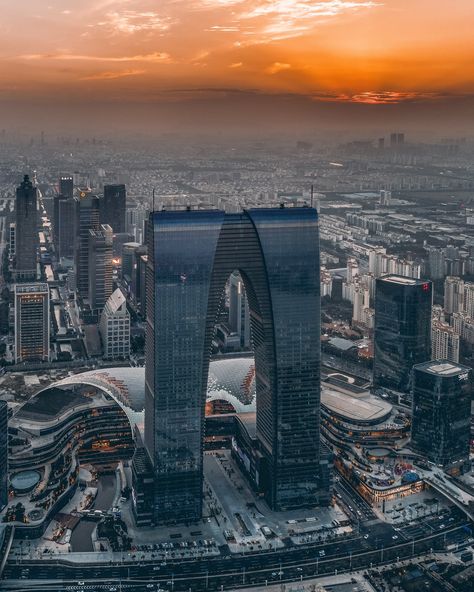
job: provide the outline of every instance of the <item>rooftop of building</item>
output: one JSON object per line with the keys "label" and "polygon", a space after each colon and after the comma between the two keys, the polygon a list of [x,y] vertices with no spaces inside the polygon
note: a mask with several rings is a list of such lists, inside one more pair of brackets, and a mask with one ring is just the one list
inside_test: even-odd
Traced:
{"label": "rooftop of building", "polygon": [[468,373],[470,372],[470,368],[466,366],[446,360],[433,360],[416,365],[415,368],[438,376],[450,377]]}
{"label": "rooftop of building", "polygon": [[408,286],[413,286],[426,284],[430,284],[432,282],[424,280],[395,274],[390,274],[379,278],[379,281],[394,283],[399,285]]}
{"label": "rooftop of building", "polygon": [[120,288],[117,288],[111,295],[107,301],[104,311],[105,310],[107,314],[112,314],[117,313],[118,310],[126,303],[126,299],[123,293]]}
{"label": "rooftop of building", "polygon": [[29,284],[15,284],[15,293],[18,294],[43,293],[48,293],[49,289],[47,283],[33,283]]}
{"label": "rooftop of building", "polygon": [[363,396],[337,390],[333,386],[327,387],[323,384],[321,396],[321,403],[330,413],[339,417],[348,423],[353,424],[376,424],[381,423],[388,419],[392,412],[392,405],[385,401],[367,393]]}

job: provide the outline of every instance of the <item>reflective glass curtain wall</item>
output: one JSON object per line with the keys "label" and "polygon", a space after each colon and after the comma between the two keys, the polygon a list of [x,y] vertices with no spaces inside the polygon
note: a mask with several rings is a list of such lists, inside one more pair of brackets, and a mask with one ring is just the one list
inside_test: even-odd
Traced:
{"label": "reflective glass curtain wall", "polygon": [[233,271],[238,270],[243,279],[249,302],[253,345],[256,364],[257,411],[257,437],[265,460],[266,472],[261,477],[268,503],[276,510],[314,505],[318,500],[319,475],[320,335],[319,252],[317,212],[311,208],[252,209],[235,215],[216,210],[156,212],[150,216],[147,279],[147,348],[145,438],[156,476],[155,522],[192,520],[201,516],[202,494],[202,451],[205,397],[211,344],[225,283]]}

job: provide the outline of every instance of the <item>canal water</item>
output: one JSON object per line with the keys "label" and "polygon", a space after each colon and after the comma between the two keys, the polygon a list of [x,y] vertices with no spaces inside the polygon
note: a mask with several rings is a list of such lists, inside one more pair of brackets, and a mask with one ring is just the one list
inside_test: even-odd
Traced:
{"label": "canal water", "polygon": [[[109,510],[112,505],[116,489],[116,478],[115,474],[106,474],[98,476],[97,495],[93,505],[93,509],[101,510],[105,511]],[[73,530],[70,542],[72,552],[88,552],[94,550],[91,538],[92,532],[97,527],[97,522],[84,520],[82,519]]]}

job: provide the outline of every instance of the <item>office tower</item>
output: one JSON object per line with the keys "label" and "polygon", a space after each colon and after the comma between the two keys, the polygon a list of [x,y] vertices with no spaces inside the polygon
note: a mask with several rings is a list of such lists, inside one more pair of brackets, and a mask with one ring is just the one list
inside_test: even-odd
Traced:
{"label": "office tower", "polygon": [[8,503],[8,406],[6,401],[0,400],[0,512]]}
{"label": "office tower", "polygon": [[78,293],[81,298],[88,298],[89,274],[88,266],[89,258],[89,230],[99,230],[99,199],[87,191],[79,191],[74,198],[75,202],[75,253],[74,253],[76,273],[76,284]]}
{"label": "office tower", "polygon": [[397,144],[399,145],[403,145],[405,142],[405,134],[403,133],[397,133]]}
{"label": "office tower", "polygon": [[[59,245],[61,224],[68,226],[68,231],[63,233],[63,241],[69,234],[72,247],[73,245],[73,222],[74,218],[73,211],[73,195],[74,183],[72,177],[64,176],[59,178],[58,188],[58,192],[54,197],[53,219],[52,221],[53,237],[58,253],[59,251]],[[71,208],[68,212],[63,205],[63,212],[60,211],[60,203],[62,202],[69,204]],[[72,249],[69,255],[59,255],[70,257],[73,255]]]}
{"label": "office tower", "polygon": [[15,261],[15,271],[14,276],[17,281],[34,281],[37,276],[37,254],[39,245],[38,230],[37,197],[37,189],[33,185],[28,176],[25,174],[24,179],[20,185],[16,190],[16,199],[15,203],[16,213],[16,238]]}
{"label": "office tower", "polygon": [[464,305],[464,281],[458,277],[449,276],[445,278],[444,289],[444,308],[446,313],[450,314],[463,311]]}
{"label": "office tower", "polygon": [[398,141],[398,134],[396,133],[391,133],[390,136],[390,143],[391,147],[393,147],[397,145]]}
{"label": "office tower", "polygon": [[319,430],[320,404],[320,283],[318,217],[315,208],[283,207],[228,213],[218,210],[181,210],[153,212],[149,217],[148,241],[145,409],[145,443],[153,463],[155,476],[154,522],[196,521],[201,516],[202,502],[204,409],[211,344],[226,282],[235,269],[239,269],[248,295],[256,372],[256,437],[261,460],[259,483],[271,508],[277,510],[313,506],[329,494],[320,487],[321,472]]}
{"label": "office tower", "polygon": [[129,357],[130,353],[130,316],[127,309],[126,298],[118,287],[108,299],[101,316],[99,328],[102,341],[104,356],[105,359],[124,359]]}
{"label": "office tower", "polygon": [[378,149],[380,150],[384,150],[385,144],[385,139],[386,138],[382,137],[378,139]]}
{"label": "office tower", "polygon": [[436,360],[417,365],[413,369],[412,412],[412,448],[425,458],[453,474],[462,473],[469,469],[471,400],[469,378],[470,368],[444,360]]}
{"label": "office tower", "polygon": [[113,235],[112,228],[108,225],[101,225],[99,230],[89,230],[89,249],[88,270],[89,274],[88,287],[88,296],[90,309],[93,311],[98,311],[102,310],[112,293],[113,281],[112,254],[113,242]]}
{"label": "office tower", "polygon": [[74,181],[73,177],[67,176],[62,176],[59,180],[59,193],[67,198],[72,199],[74,194]]}
{"label": "office tower", "polygon": [[409,393],[411,372],[413,365],[429,360],[431,356],[432,283],[402,276],[390,275],[376,279],[374,335],[374,359],[373,382],[375,388],[385,388],[404,393]]}
{"label": "office tower", "polygon": [[114,233],[124,233],[125,231],[126,192],[125,185],[121,184],[115,185],[104,185],[104,192],[100,199],[100,224],[109,224],[112,228]]}
{"label": "office tower", "polygon": [[130,284],[132,280],[134,271],[136,268],[136,262],[135,257],[136,251],[140,246],[140,244],[136,242],[128,242],[123,244],[122,256],[121,269],[121,277],[125,280]]}
{"label": "office tower", "polygon": [[134,299],[143,318],[146,318],[146,272],[148,259],[147,252],[147,246],[141,244],[135,251],[135,262],[132,277],[131,288]]}
{"label": "office tower", "polygon": [[36,361],[48,361],[50,352],[50,320],[49,291],[47,283],[35,283],[31,284],[15,284],[14,304],[15,326],[15,362]]}
{"label": "office tower", "polygon": [[62,194],[57,194],[54,198],[53,236],[57,253],[59,258],[74,258],[75,230],[75,216],[76,204],[73,197]]}
{"label": "office tower", "polygon": [[459,362],[460,335],[448,324],[438,320],[434,320],[432,323],[432,355],[433,359],[445,359],[455,363]]}
{"label": "office tower", "polygon": [[243,281],[239,273],[234,273],[230,276],[229,283],[229,312],[228,321],[230,329],[240,337],[240,347],[250,347],[250,316],[248,302]]}

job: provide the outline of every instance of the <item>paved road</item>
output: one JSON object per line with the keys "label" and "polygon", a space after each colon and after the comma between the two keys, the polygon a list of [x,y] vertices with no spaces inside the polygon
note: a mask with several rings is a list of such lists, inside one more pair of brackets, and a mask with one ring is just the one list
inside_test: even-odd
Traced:
{"label": "paved road", "polygon": [[[426,553],[431,549],[442,550],[454,540],[469,536],[463,524],[425,537],[418,541],[394,543],[390,535],[382,531],[382,523],[376,549],[368,547],[367,540],[342,541],[332,546],[327,545],[302,548],[288,548],[278,551],[241,556],[223,557],[196,562],[180,560],[166,564],[154,562],[138,562],[122,565],[71,565],[66,561],[52,560],[31,561],[15,564],[8,562],[5,572],[5,579],[29,578],[29,586],[33,585],[30,579],[41,580],[41,591],[64,589],[85,581],[88,586],[80,585],[73,590],[99,590],[103,584],[133,585],[133,590],[140,590],[148,584],[159,583],[166,591],[177,592],[223,590],[273,582],[292,582],[321,575],[367,568],[375,565],[388,563]],[[4,589],[26,590],[24,580],[5,583]],[[62,588],[46,586],[44,580],[62,580]],[[317,551],[323,547],[326,551],[325,557],[320,557]]]}

